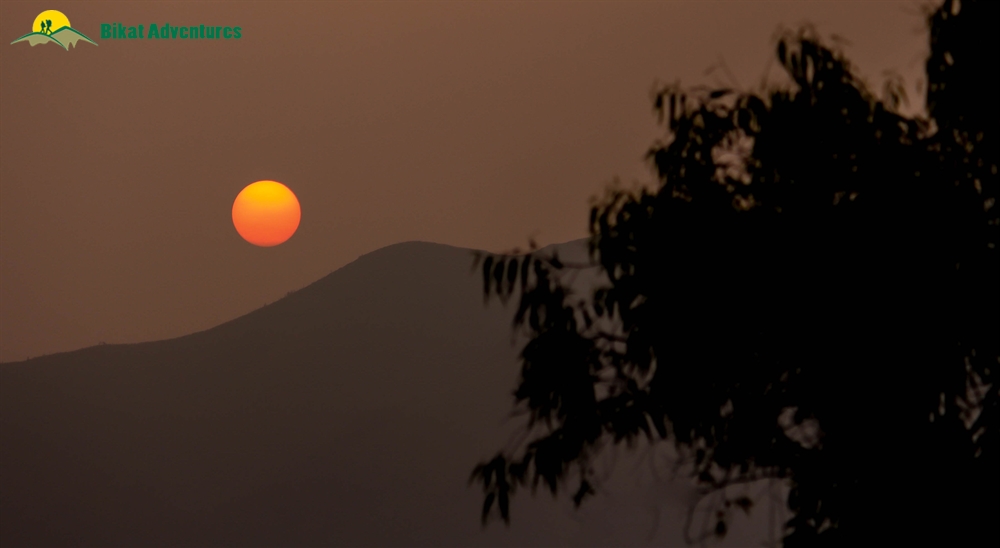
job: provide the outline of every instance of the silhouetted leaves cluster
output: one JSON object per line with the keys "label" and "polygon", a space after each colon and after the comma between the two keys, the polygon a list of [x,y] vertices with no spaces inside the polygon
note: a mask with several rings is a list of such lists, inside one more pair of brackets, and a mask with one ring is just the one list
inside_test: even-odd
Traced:
{"label": "silhouetted leaves cluster", "polygon": [[[897,85],[879,99],[856,77],[846,59],[805,31],[783,36],[776,55],[793,85],[760,94],[667,87],[654,97],[654,107],[669,131],[648,153],[662,183],[657,192],[613,190],[590,211],[592,264],[606,275],[606,284],[581,297],[572,291],[566,275],[584,268],[538,253],[483,258],[484,294],[520,299],[514,325],[528,333],[515,400],[530,411],[529,428],[542,427],[542,434],[474,471],[485,489],[484,523],[496,499],[502,518],[509,520],[508,496],[520,485],[543,483],[554,495],[565,481],[575,481],[575,504],[594,492],[588,463],[605,442],[666,439],[695,450],[695,477],[710,489],[769,477],[790,479],[785,546],[870,543],[874,538],[962,544],[998,539],[998,385],[994,376],[1000,361],[1000,263],[998,252],[998,152],[996,3],[947,1],[930,15],[931,53],[927,63],[929,118],[907,118],[896,111],[905,98]],[[816,425],[815,440],[808,443],[791,435],[781,418]],[[725,510],[720,508],[712,534],[726,535]],[[744,497],[724,503],[749,513],[753,501]]]}

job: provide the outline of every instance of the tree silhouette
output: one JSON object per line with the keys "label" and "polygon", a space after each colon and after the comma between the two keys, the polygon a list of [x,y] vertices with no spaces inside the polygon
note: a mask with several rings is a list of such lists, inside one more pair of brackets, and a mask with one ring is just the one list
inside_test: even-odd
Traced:
{"label": "tree silhouette", "polygon": [[[648,153],[662,183],[658,191],[610,189],[591,211],[590,265],[563,264],[555,254],[481,256],[486,296],[520,297],[514,326],[528,334],[515,398],[544,433],[476,468],[472,475],[485,489],[484,524],[495,505],[509,524],[509,496],[520,487],[541,482],[554,494],[569,482],[578,506],[594,490],[589,464],[604,444],[635,439],[668,440],[692,452],[697,480],[710,490],[766,478],[785,478],[790,486],[784,546],[867,545],[874,540],[955,545],[999,543],[998,388],[995,377],[1000,360],[1000,276],[997,155],[997,5],[993,3],[948,0],[929,15],[931,51],[927,64],[929,117],[906,118],[895,109],[905,98],[891,89],[879,99],[855,76],[847,60],[806,30],[782,36],[776,56],[793,83],[761,94],[666,87],[655,96],[655,109],[670,131]],[[580,296],[570,286],[569,275],[593,267],[606,275],[606,285]],[[791,424],[812,428],[813,440],[794,434]],[[724,512],[708,534],[726,535]],[[746,509],[754,502],[742,497],[725,503]]]}

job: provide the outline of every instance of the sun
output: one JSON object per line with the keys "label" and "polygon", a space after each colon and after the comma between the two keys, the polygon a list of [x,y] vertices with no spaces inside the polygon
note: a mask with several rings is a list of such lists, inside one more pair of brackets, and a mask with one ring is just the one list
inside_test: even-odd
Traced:
{"label": "sun", "polygon": [[249,243],[263,247],[272,247],[287,241],[297,230],[301,217],[300,205],[294,193],[286,186],[276,181],[262,180],[251,184],[244,188],[235,199],[232,210],[232,219],[237,232]]}
{"label": "sun", "polygon": [[45,30],[54,33],[64,27],[71,27],[70,21],[62,12],[55,10],[46,10],[39,14],[34,21],[32,28],[32,32],[43,32],[43,24],[47,21],[51,21],[51,25],[45,27]]}

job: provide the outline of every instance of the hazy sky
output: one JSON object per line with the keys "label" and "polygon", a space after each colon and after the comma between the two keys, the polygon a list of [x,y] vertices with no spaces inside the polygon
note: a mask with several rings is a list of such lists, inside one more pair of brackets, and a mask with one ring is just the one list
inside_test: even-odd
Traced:
{"label": "hazy sky", "polygon": [[[542,245],[585,237],[588,199],[616,176],[627,182],[652,180],[642,156],[660,132],[650,106],[654,82],[733,85],[722,72],[704,73],[723,59],[743,89],[756,87],[771,61],[777,27],[812,22],[823,36],[839,35],[859,71],[879,90],[887,68],[901,73],[917,106],[927,38],[920,1],[897,2],[321,2],[0,3],[0,171],[0,362],[94,345],[166,338],[201,330],[246,313],[310,283],[367,252],[399,241],[422,240],[496,251],[522,245],[534,234]],[[298,195],[303,217],[296,236],[276,248],[257,248],[240,239],[229,216],[234,198],[243,187],[262,178],[282,181]],[[100,23],[241,26],[241,40],[100,40]],[[54,45],[8,44],[29,31],[35,16],[47,8],[65,12],[74,27],[96,41],[66,51]]]}

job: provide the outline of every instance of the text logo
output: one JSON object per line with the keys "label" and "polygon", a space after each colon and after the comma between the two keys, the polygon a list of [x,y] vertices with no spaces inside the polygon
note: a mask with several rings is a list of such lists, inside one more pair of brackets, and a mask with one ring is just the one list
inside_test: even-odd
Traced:
{"label": "text logo", "polygon": [[159,25],[153,23],[148,26],[148,34],[144,34],[147,29],[144,25],[130,26],[118,22],[114,23],[101,23],[101,40],[113,39],[115,40],[150,39],[156,40],[169,39],[194,40],[238,39],[242,38],[242,28],[238,26],[213,26],[209,25],[183,26],[173,25],[166,23]]}
{"label": "text logo", "polygon": [[32,47],[41,44],[55,43],[68,51],[70,46],[75,46],[80,40],[91,44],[98,45],[84,34],[72,28],[69,20],[62,12],[55,10],[45,10],[36,17],[32,26],[32,32],[14,40],[11,44],[27,41]]}

